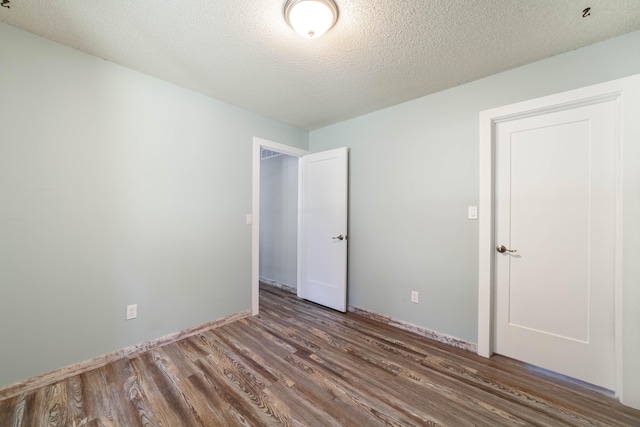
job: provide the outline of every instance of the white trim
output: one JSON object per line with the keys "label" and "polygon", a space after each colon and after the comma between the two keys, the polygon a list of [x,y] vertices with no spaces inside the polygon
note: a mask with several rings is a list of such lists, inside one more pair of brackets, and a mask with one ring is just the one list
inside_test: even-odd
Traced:
{"label": "white trim", "polygon": [[[480,165],[479,190],[479,259],[478,302],[478,354],[485,357],[490,357],[493,351],[494,281],[494,252],[495,162],[495,124],[499,122],[611,100],[615,100],[617,105],[619,130],[623,131],[622,123],[623,115],[622,103],[624,90],[639,80],[637,76],[617,80],[532,100],[484,111],[479,114]],[[623,143],[623,134],[618,134],[616,140],[616,167],[615,260],[615,341],[616,363],[616,395],[621,396],[623,377],[622,365],[623,341],[622,329],[623,311],[623,283],[622,279],[623,245],[623,159],[622,155]]]}
{"label": "white trim", "polygon": [[260,277],[259,282],[260,286],[266,285],[294,294],[296,294],[297,290],[297,287],[292,285],[279,282],[269,279],[262,277]]}
{"label": "white trim", "polygon": [[622,398],[623,370],[623,337],[622,333],[623,323],[623,290],[624,286],[623,277],[623,247],[624,243],[623,228],[623,175],[624,171],[623,164],[624,135],[622,117],[623,119],[623,94],[621,90],[619,98],[616,101],[616,110],[615,117],[616,123],[615,160],[615,189],[616,193],[614,202],[615,206],[614,243],[614,278],[615,282],[614,309],[614,328],[615,335],[614,339],[615,353],[616,375],[615,381],[616,387],[614,393],[618,398]]}
{"label": "white trim", "polygon": [[303,180],[302,155],[298,160],[298,209],[297,242],[297,274],[296,295],[300,298],[302,298],[302,292],[301,288],[302,278],[302,229],[303,223],[302,212],[303,190],[302,184]]}
{"label": "white trim", "polygon": [[475,353],[477,352],[477,345],[458,338],[453,337],[430,329],[384,315],[359,307],[348,305],[348,311],[386,325],[416,334],[441,343],[457,348]]}
{"label": "white trim", "polygon": [[493,211],[494,203],[494,168],[495,148],[493,142],[493,123],[491,112],[481,112],[480,116],[479,179],[479,205],[478,209],[479,223],[479,292],[478,297],[479,301],[478,318],[478,355],[485,357],[491,357],[493,346],[492,338],[493,324],[493,300],[494,254],[493,250],[494,244],[494,215]]}
{"label": "white trim", "polygon": [[252,314],[256,316],[259,312],[259,235],[260,213],[260,168],[261,148],[265,148],[269,150],[296,157],[301,157],[309,153],[308,151],[264,139],[257,137],[253,137],[252,188],[252,273],[251,282]]}
{"label": "white trim", "polygon": [[228,316],[223,318],[192,327],[151,340],[127,347],[123,349],[87,360],[53,371],[33,377],[18,383],[0,389],[0,401],[9,399],[18,395],[29,393],[35,390],[106,365],[125,358],[131,359],[138,355],[157,348],[228,324],[247,317],[251,314],[248,309]]}

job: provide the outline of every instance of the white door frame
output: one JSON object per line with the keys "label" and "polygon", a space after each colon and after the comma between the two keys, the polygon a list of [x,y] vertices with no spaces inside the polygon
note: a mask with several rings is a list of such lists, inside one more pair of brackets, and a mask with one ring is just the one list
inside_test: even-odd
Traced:
{"label": "white door frame", "polygon": [[[490,357],[494,347],[494,331],[495,247],[495,157],[496,153],[495,140],[495,124],[501,122],[547,113],[600,102],[607,100],[616,102],[617,115],[616,120],[619,125],[622,118],[622,99],[624,86],[614,81],[597,85],[480,112],[479,183],[479,268],[478,297],[479,301],[478,318],[478,354],[485,357]],[[615,277],[614,281],[615,303],[615,322],[616,394],[618,395],[622,382],[622,243],[622,152],[623,134],[618,134],[615,142],[616,160],[615,231]]]}
{"label": "white door frame", "polygon": [[[257,137],[253,137],[253,166],[252,203],[252,269],[251,284],[252,290],[251,294],[252,302],[252,314],[256,316],[259,312],[259,264],[260,198],[260,181],[261,149],[263,148],[299,158],[307,154],[308,151],[264,139]],[[298,272],[297,276],[299,281],[300,274],[298,265]],[[298,197],[298,203],[300,203],[300,197]]]}

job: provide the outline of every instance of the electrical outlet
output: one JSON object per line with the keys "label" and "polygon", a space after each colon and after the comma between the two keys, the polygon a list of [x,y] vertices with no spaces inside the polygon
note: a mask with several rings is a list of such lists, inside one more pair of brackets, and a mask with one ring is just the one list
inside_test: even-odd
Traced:
{"label": "electrical outlet", "polygon": [[412,291],[411,294],[411,302],[417,304],[419,301],[419,295],[418,291]]}
{"label": "electrical outlet", "polygon": [[134,305],[128,305],[126,309],[126,319],[129,320],[133,319],[137,317],[137,304],[132,304]]}

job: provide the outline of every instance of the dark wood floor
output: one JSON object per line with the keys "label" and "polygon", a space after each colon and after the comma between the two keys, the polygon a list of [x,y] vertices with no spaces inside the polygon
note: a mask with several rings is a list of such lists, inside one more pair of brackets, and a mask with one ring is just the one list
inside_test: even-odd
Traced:
{"label": "dark wood floor", "polygon": [[623,406],[613,399],[598,392],[549,375],[503,357],[487,359],[349,313],[344,315],[301,300],[290,294],[271,288],[261,289],[261,314],[165,346],[133,358],[119,361],[20,396],[0,401],[0,426],[225,426],[244,425],[331,426],[430,425],[467,426],[567,425],[640,426],[640,412]]}

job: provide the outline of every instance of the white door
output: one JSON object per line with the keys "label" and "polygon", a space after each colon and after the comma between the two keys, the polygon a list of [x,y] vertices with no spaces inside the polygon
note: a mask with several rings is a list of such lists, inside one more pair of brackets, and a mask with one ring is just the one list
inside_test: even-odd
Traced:
{"label": "white door", "polygon": [[615,162],[615,103],[610,100],[594,104],[507,121],[496,125],[496,281],[495,352],[610,389],[615,389],[615,350],[614,346],[615,202],[616,179]]}
{"label": "white door", "polygon": [[347,222],[348,156],[347,147],[303,156],[300,160],[301,202],[300,247],[299,251],[300,261],[300,278],[298,292],[300,297],[343,312],[346,312],[347,286]]}

